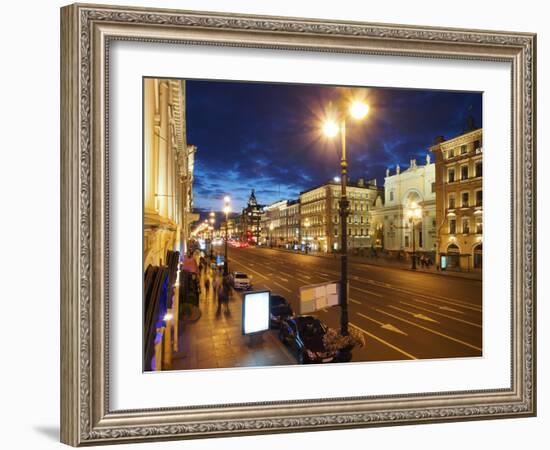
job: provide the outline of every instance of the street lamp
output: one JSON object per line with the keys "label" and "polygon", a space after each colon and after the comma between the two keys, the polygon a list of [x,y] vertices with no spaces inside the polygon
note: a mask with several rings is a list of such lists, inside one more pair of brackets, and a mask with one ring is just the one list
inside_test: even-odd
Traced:
{"label": "street lamp", "polygon": [[341,188],[341,198],[339,204],[341,223],[341,277],[340,281],[341,313],[341,334],[344,336],[348,335],[348,321],[347,276],[347,218],[349,214],[349,203],[346,192],[347,180],[347,172],[348,164],[346,154],[346,118],[348,113],[353,118],[357,120],[361,120],[365,118],[369,111],[369,107],[366,103],[359,101],[353,101],[349,107],[347,114],[342,112],[340,119],[340,124],[332,120],[326,121],[323,127],[323,131],[326,136],[330,138],[335,137],[340,131],[341,141],[341,159],[340,164],[341,172],[340,176]]}
{"label": "street lamp", "polygon": [[307,232],[308,228],[310,227],[310,223],[309,218],[306,218],[304,222],[305,232],[304,238],[305,242],[305,252],[307,255],[308,251],[308,244],[307,237],[308,239]]}
{"label": "street lamp", "polygon": [[227,276],[229,273],[228,267],[227,252],[228,246],[227,248],[228,234],[228,216],[231,209],[230,208],[230,198],[227,194],[224,198],[224,208],[223,210],[225,214],[225,237],[224,260],[224,276]]}
{"label": "street lamp", "polygon": [[209,215],[209,219],[210,225],[209,230],[210,228],[210,259],[213,260],[213,234],[215,219],[215,214],[212,210]]}
{"label": "street lamp", "polygon": [[270,232],[270,239],[269,237],[270,243],[270,248],[273,248],[273,242],[272,244],[273,235],[273,231],[274,227],[273,222],[270,222],[269,228]]}
{"label": "street lamp", "polygon": [[415,233],[416,224],[420,221],[422,214],[422,210],[420,206],[416,202],[412,202],[408,211],[407,210],[407,215],[412,227],[412,241],[413,245],[412,258],[412,264],[411,269],[416,270],[415,236],[416,232]]}

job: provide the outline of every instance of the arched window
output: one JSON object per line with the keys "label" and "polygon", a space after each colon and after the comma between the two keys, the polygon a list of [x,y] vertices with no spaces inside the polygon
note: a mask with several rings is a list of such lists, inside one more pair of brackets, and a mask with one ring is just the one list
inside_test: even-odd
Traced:
{"label": "arched window", "polygon": [[477,245],[476,245],[473,250],[474,258],[474,268],[479,269],[483,268],[482,267],[482,256],[483,252],[482,248],[482,244],[481,243]]}

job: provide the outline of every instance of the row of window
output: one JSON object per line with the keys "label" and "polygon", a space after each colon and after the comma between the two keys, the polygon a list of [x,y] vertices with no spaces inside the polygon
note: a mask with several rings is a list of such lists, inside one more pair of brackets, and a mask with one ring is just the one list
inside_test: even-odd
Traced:
{"label": "row of window", "polygon": [[[470,203],[470,192],[462,192],[460,198],[461,202],[459,206],[463,208],[473,206]],[[474,205],[478,207],[482,206],[483,202],[482,194],[482,190],[476,190],[475,193],[475,201]],[[454,209],[457,207],[456,202],[455,194],[449,194],[448,201],[448,209]]]}
{"label": "row of window", "polygon": [[[469,148],[467,144],[464,144],[459,147],[455,148],[453,148],[447,151],[447,159],[467,154],[469,152]],[[481,148],[481,140],[477,140],[473,142],[472,148],[477,154]]]}
{"label": "row of window", "polygon": [[[447,172],[447,180],[449,183],[452,182],[459,181],[456,175],[455,168],[449,168]],[[461,176],[460,180],[465,180],[469,178],[469,165],[462,165],[460,168],[460,176]],[[475,163],[474,170],[474,177],[482,177],[482,163],[483,162],[479,161]]]}
{"label": "row of window", "polygon": [[[463,217],[461,220],[461,230],[462,234],[468,234],[472,232],[470,228],[470,217]],[[457,222],[456,218],[449,218],[449,234],[457,234]],[[476,218],[475,227],[475,234],[482,234],[482,221],[480,217]]]}

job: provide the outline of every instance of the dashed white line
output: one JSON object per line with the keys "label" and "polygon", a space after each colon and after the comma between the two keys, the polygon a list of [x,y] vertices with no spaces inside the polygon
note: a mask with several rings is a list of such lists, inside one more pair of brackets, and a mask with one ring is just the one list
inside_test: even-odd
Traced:
{"label": "dashed white line", "polygon": [[[423,307],[411,304],[406,302],[401,301],[399,302],[403,304],[411,307],[429,312],[433,314],[439,315],[459,322],[465,323],[472,326],[479,328],[483,327],[479,324],[475,323],[455,317],[445,314],[434,311],[427,308],[423,308]],[[438,307],[441,309],[446,309],[448,308],[442,307]],[[459,311],[454,310],[458,313],[463,314]]]}
{"label": "dashed white line", "polygon": [[478,347],[468,343],[461,340],[429,328],[423,326],[405,319],[387,312],[377,308],[372,308],[382,314],[384,314],[411,325],[415,326],[424,330],[440,336],[447,339],[458,343],[481,352],[483,350]]}
{"label": "dashed white line", "polygon": [[401,349],[371,333],[354,324],[350,322],[349,325],[359,330],[368,336],[389,347],[398,352],[402,354],[410,359],[416,360],[418,358],[411,354]]}

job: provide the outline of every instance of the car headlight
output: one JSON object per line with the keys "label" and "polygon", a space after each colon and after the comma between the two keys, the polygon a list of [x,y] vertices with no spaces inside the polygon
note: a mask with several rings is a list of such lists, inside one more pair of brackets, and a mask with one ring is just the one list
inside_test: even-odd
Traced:
{"label": "car headlight", "polygon": [[309,350],[306,350],[306,354],[307,352],[308,357],[312,359],[317,357],[316,353]]}

